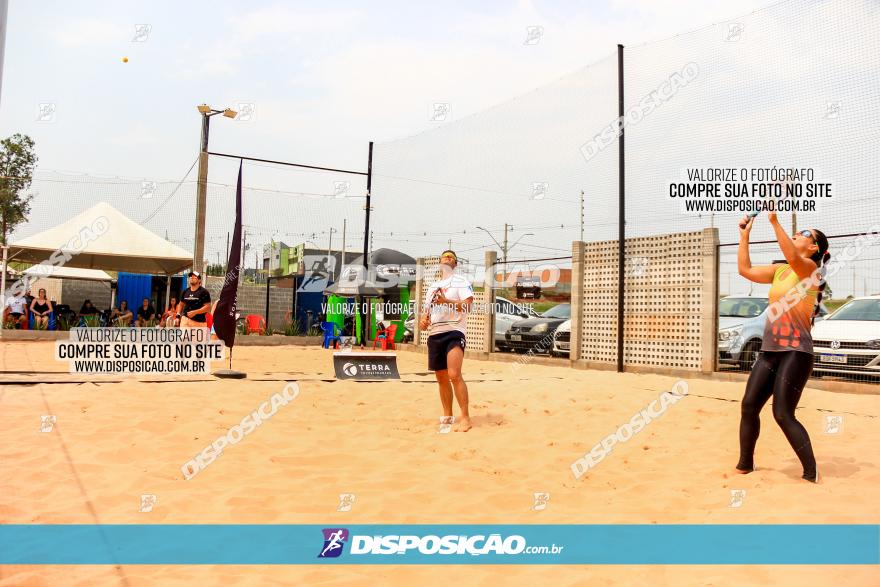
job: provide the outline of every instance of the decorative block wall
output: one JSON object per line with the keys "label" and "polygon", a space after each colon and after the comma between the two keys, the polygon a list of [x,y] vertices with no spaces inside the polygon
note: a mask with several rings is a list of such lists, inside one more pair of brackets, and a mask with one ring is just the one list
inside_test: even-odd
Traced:
{"label": "decorative block wall", "polygon": [[[625,243],[624,336],[624,364],[710,372],[714,365],[717,313],[717,229],[706,229],[699,232],[679,233],[627,239]],[[596,362],[617,363],[618,241],[604,241],[591,243],[575,243],[572,251],[577,256],[583,248],[583,259],[574,258],[575,274],[582,273],[581,296],[573,296],[573,316],[580,316],[580,360]]]}

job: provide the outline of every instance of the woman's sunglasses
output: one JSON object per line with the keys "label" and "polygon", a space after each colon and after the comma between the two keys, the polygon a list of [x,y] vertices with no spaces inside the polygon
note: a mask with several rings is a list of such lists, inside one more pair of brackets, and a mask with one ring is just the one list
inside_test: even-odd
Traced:
{"label": "woman's sunglasses", "polygon": [[807,229],[800,231],[796,234],[800,234],[802,236],[807,237],[813,240],[815,244],[816,240],[811,231]]}

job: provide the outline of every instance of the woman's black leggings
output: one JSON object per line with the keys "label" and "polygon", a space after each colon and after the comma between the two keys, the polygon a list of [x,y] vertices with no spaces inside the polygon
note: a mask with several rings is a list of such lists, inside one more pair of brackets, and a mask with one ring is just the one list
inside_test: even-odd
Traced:
{"label": "woman's black leggings", "polygon": [[773,415],[803,465],[803,477],[812,481],[816,479],[816,463],[807,431],[795,417],[795,411],[805,385],[812,371],[814,360],[814,354],[797,351],[761,351],[750,373],[742,403],[740,431],[740,457],[737,469],[750,472],[754,467],[753,454],[760,431],[760,411],[769,399],[773,396]]}

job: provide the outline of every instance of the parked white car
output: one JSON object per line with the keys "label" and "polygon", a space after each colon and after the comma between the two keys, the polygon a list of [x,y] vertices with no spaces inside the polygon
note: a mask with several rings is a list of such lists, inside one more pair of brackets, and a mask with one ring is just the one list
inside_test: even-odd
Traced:
{"label": "parked white car", "polygon": [[880,378],[880,294],[852,299],[829,315],[820,323],[815,324],[812,330],[814,352],[816,356],[813,370],[814,374],[866,375]]}
{"label": "parked white car", "polygon": [[553,344],[550,354],[554,357],[570,356],[570,346],[571,324],[571,320],[567,320],[560,325],[554,333]]}

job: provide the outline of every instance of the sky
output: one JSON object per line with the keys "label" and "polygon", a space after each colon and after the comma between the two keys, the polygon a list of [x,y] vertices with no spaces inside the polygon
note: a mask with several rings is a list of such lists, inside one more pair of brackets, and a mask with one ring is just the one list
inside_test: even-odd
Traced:
{"label": "sky", "polygon": [[[219,108],[243,102],[255,104],[255,122],[215,126],[211,148],[285,160],[325,162],[334,167],[363,167],[367,141],[385,142],[433,128],[428,114],[434,101],[450,103],[450,122],[539,87],[614,51],[617,43],[645,42],[727,19],[759,7],[761,3],[643,1],[595,2],[443,2],[439,3],[377,2],[364,3],[234,2],[14,2],[10,4],[0,126],[3,133],[28,132],[38,143],[42,168],[86,173],[176,179],[186,170],[198,146],[199,119],[194,107],[203,101]],[[55,123],[36,124],[38,103],[55,103]],[[535,45],[525,45],[528,26],[543,26],[543,35]],[[149,34],[136,36],[136,24],[149,25]]]}
{"label": "sky", "polygon": [[[239,119],[211,118],[211,151],[361,171],[366,170],[368,141],[374,141],[373,246],[397,248],[419,257],[450,243],[476,257],[502,239],[506,222],[518,256],[563,255],[579,232],[578,190],[587,187],[587,235],[613,239],[611,192],[611,150],[595,158],[604,170],[594,173],[567,144],[583,144],[616,114],[615,53],[618,42],[627,46],[628,69],[642,76],[630,85],[633,101],[691,60],[714,64],[689,91],[720,97],[715,84],[742,85],[733,64],[762,74],[734,99],[729,120],[702,109],[694,97],[678,100],[711,132],[735,133],[775,108],[777,96],[801,90],[796,83],[785,89],[787,76],[801,83],[811,73],[766,69],[767,53],[757,47],[768,39],[800,57],[806,70],[827,55],[804,56],[811,36],[829,34],[818,23],[877,23],[869,1],[815,2],[627,0],[596,2],[414,2],[329,3],[281,2],[10,2],[0,112],[0,136],[24,132],[36,140],[39,163],[31,221],[15,233],[22,237],[53,225],[59,206],[75,214],[103,198],[157,233],[191,250],[200,103],[252,112]],[[246,219],[251,241],[259,245],[274,240],[338,245],[345,218],[348,248],[361,249],[363,228],[363,177],[245,165]],[[212,157],[210,171],[208,260],[224,256],[237,162]],[[690,115],[673,101],[641,128],[658,145],[668,138],[677,117]],[[638,168],[631,183],[648,191],[670,180],[670,166]],[[745,142],[732,150],[726,164],[770,165]],[[796,120],[835,98],[818,94],[785,111]],[[706,144],[683,146],[678,168],[705,163]],[[664,227],[650,225],[650,209],[641,228],[635,215],[632,229],[643,232],[691,229],[691,223],[674,219]],[[724,41],[730,23],[745,23],[740,46]],[[857,37],[837,58],[848,63],[865,43]],[[529,191],[544,181],[550,188],[544,202],[529,201]],[[868,91],[856,83],[840,93],[852,104]],[[658,151],[633,134],[633,150]],[[585,114],[570,122],[580,96]],[[865,65],[877,65],[874,56],[860,55]],[[789,137],[787,145],[803,143],[801,135]],[[838,63],[828,58],[828,72]]]}

